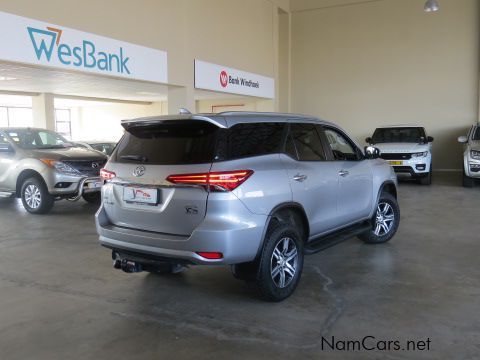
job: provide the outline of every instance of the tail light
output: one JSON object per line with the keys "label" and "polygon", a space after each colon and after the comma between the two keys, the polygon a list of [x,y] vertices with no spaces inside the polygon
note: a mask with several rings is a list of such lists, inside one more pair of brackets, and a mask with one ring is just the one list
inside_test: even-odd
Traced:
{"label": "tail light", "polygon": [[197,254],[204,258],[211,260],[223,259],[223,254],[219,252],[197,252]]}
{"label": "tail light", "polygon": [[100,170],[100,176],[102,180],[108,180],[112,179],[116,177],[116,173],[112,171],[110,171],[104,168],[103,168],[101,169]]}
{"label": "tail light", "polygon": [[253,174],[253,170],[235,170],[233,171],[213,172],[203,173],[181,174],[172,175],[168,176],[166,180],[175,184],[180,184],[199,185],[207,187],[212,191],[232,191],[242,184],[244,182]]}

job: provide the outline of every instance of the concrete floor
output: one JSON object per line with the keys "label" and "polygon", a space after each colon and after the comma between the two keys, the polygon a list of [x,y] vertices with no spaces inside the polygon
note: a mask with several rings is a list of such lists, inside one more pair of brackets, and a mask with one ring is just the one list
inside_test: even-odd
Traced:
{"label": "concrete floor", "polygon": [[[17,200],[0,200],[0,359],[165,359],[238,358],[281,359],[316,358],[343,359],[478,359],[480,355],[480,188],[463,189],[458,174],[436,176],[431,188],[403,182],[400,187],[402,222],[396,237],[388,244],[372,246],[353,239],[318,254],[307,257],[302,281],[293,297],[279,304],[264,303],[254,298],[245,285],[232,277],[228,268],[193,268],[179,275],[161,276],[144,273],[129,275],[111,268],[110,252],[98,245],[93,220],[95,208],[83,202],[76,203],[60,202],[48,216],[27,215]],[[378,340],[431,340],[430,351],[354,352],[321,350],[321,337],[339,340],[356,340],[372,335]]]}

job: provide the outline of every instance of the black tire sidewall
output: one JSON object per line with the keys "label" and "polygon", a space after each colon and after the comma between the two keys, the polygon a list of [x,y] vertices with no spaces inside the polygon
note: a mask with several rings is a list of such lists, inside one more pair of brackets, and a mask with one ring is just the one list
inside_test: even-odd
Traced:
{"label": "black tire sidewall", "polygon": [[[50,211],[54,204],[54,199],[49,193],[47,188],[45,184],[42,180],[35,178],[29,178],[23,182],[21,189],[21,197],[22,203],[26,211],[33,214],[44,214]],[[31,208],[26,202],[25,197],[25,191],[28,185],[35,185],[39,189],[41,198],[39,207],[35,209]]]}
{"label": "black tire sidewall", "polygon": [[[296,288],[299,282],[303,268],[304,255],[303,252],[303,242],[297,229],[293,226],[289,224],[279,224],[267,234],[263,247],[262,253],[258,263],[258,268],[255,283],[259,291],[262,298],[266,300],[276,302],[284,300],[292,294]],[[290,237],[296,243],[298,256],[296,273],[290,284],[284,288],[280,288],[276,286],[271,276],[271,259],[274,249],[283,237]]]}

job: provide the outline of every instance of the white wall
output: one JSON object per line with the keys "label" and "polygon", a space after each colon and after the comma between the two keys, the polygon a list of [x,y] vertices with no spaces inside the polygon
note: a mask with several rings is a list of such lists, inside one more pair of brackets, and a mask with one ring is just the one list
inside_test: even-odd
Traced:
{"label": "white wall", "polygon": [[423,124],[436,139],[434,143],[434,169],[460,169],[462,165],[462,147],[456,143],[457,136],[465,133],[468,127],[478,119],[479,31],[479,0],[440,0],[441,10],[437,13],[426,14],[423,10],[424,1],[410,0],[386,0],[371,2],[361,2],[351,5],[352,1],[345,2],[346,6],[335,6],[332,0],[292,0],[292,111],[312,114],[338,123],[361,141],[372,133],[376,126],[400,123]]}

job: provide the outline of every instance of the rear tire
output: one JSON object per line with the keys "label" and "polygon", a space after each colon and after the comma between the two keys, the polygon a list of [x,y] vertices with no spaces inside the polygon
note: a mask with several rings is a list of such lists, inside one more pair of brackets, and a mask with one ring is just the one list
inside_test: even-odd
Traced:
{"label": "rear tire", "polygon": [[400,209],[396,198],[389,193],[383,192],[380,196],[376,211],[372,220],[372,227],[369,231],[358,236],[362,240],[366,243],[373,244],[377,244],[387,242],[393,237],[398,229],[400,222]]}
{"label": "rear tire", "polygon": [[82,194],[82,198],[89,203],[96,204],[100,204],[101,200],[101,192],[94,192],[92,193],[86,193]]}
{"label": "rear tire", "polygon": [[467,176],[464,171],[463,176],[463,187],[470,188],[474,187],[475,183],[475,179],[472,178]]}
{"label": "rear tire", "polygon": [[292,295],[298,284],[300,279],[303,267],[303,241],[296,227],[288,223],[279,223],[273,229],[269,231],[265,239],[260,257],[258,261],[257,269],[255,279],[249,282],[254,288],[262,299],[269,301],[276,302],[282,301]]}
{"label": "rear tire", "polygon": [[24,181],[21,188],[21,197],[22,203],[26,211],[32,214],[44,214],[49,212],[52,208],[54,204],[54,197],[49,194],[47,187],[44,182],[40,179],[32,177]]}

